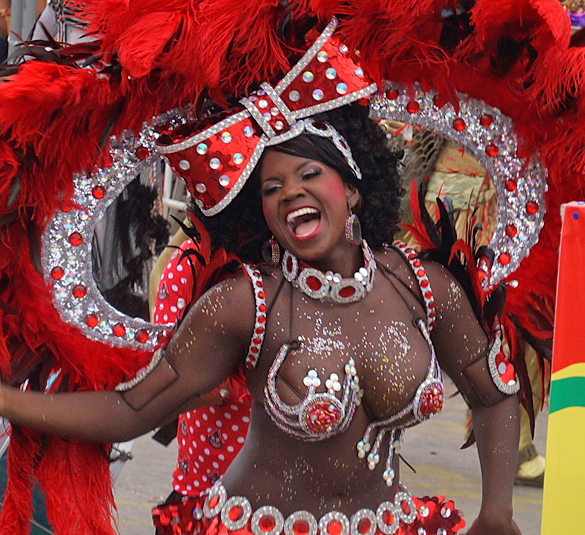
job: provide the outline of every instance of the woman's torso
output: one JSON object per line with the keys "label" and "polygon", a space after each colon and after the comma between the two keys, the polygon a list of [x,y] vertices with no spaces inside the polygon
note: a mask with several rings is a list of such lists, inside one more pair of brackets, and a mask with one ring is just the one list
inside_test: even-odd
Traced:
{"label": "woman's torso", "polygon": [[[369,423],[389,418],[409,404],[429,372],[432,351],[417,322],[426,317],[416,278],[399,253],[391,250],[376,254],[378,269],[373,290],[361,301],[346,305],[321,302],[301,293],[286,282],[279,288],[282,273],[276,269],[264,277],[267,304],[274,300],[268,316],[265,338],[257,367],[247,373],[248,387],[253,398],[250,427],[244,447],[222,480],[229,494],[246,496],[254,508],[269,504],[277,507],[286,515],[304,508],[317,516],[335,510],[349,514],[363,507],[375,510],[380,503],[394,495],[399,477],[389,486],[383,478],[389,435],[385,436],[380,448],[380,462],[370,471],[367,458],[358,458],[357,447]],[[290,351],[277,372],[276,392],[285,405],[298,405],[307,395],[306,379],[310,370],[315,370],[322,384],[317,392],[326,391],[325,382],[335,373],[343,386],[348,360],[353,359],[363,396],[344,432],[325,440],[308,441],[292,436],[275,425],[265,408],[265,389],[270,368],[283,344],[299,341],[298,349]],[[394,455],[394,469],[398,475],[398,459]],[[394,424],[406,423],[406,418]],[[343,388],[336,395],[340,399]]]}

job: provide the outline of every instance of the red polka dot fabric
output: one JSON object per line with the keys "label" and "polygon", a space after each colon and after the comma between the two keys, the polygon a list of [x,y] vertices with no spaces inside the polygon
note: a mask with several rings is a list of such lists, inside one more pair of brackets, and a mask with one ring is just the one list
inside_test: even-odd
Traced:
{"label": "red polka dot fabric", "polygon": [[[197,496],[210,487],[225,471],[240,450],[245,440],[249,422],[250,406],[250,399],[243,376],[231,376],[222,387],[229,391],[229,395],[222,404],[184,413],[180,416],[177,434],[178,446],[178,461],[173,477],[173,489],[185,496]],[[189,238],[173,254],[163,272],[157,294],[154,316],[154,321],[158,323],[174,323],[178,318],[182,318],[191,298],[193,285],[192,272],[188,258],[179,263],[182,252],[188,249],[195,249],[196,245]],[[195,269],[202,269],[200,265],[195,265]]]}

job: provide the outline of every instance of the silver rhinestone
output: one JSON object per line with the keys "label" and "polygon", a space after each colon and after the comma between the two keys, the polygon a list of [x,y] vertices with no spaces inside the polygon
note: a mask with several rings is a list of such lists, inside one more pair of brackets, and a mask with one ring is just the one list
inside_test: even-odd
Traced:
{"label": "silver rhinestone", "polygon": [[335,69],[333,68],[328,68],[325,72],[327,78],[331,80],[335,79],[337,77],[337,73]]}
{"label": "silver rhinestone", "polygon": [[289,99],[293,102],[297,102],[300,98],[300,94],[298,91],[294,90],[292,91],[291,91],[289,95]]}
{"label": "silver rhinestone", "polygon": [[363,77],[364,73],[361,67],[357,67],[354,72],[357,77]]}
{"label": "silver rhinestone", "polygon": [[275,128],[278,130],[282,130],[283,126],[284,128],[284,123],[281,121],[276,121],[275,124]]}
{"label": "silver rhinestone", "polygon": [[229,176],[224,174],[219,178],[219,184],[224,187],[230,186],[229,185],[230,181]]}
{"label": "silver rhinestone", "polygon": [[198,143],[196,150],[198,154],[203,155],[207,153],[208,147],[205,143],[200,143],[199,145]]}
{"label": "silver rhinestone", "polygon": [[243,161],[244,160],[243,156],[239,153],[235,153],[233,156],[233,160],[235,164],[240,165]]}
{"label": "silver rhinestone", "polygon": [[245,126],[243,130],[244,136],[247,137],[252,137],[254,133],[254,129],[250,126]]}
{"label": "silver rhinestone", "polygon": [[260,100],[259,100],[257,105],[258,105],[259,108],[263,109],[267,108],[268,104],[268,103],[266,100],[262,99]]}
{"label": "silver rhinestone", "polygon": [[280,112],[278,108],[276,107],[274,107],[270,110],[272,115],[275,116],[279,115]]}
{"label": "silver rhinestone", "polygon": [[324,96],[324,92],[320,89],[317,89],[313,91],[312,95],[313,99],[318,101],[322,100]]}
{"label": "silver rhinestone", "polygon": [[222,142],[227,143],[231,142],[232,138],[230,133],[228,132],[224,132],[221,134],[221,138]]}
{"label": "silver rhinestone", "polygon": [[209,163],[210,168],[216,170],[214,169],[218,169],[220,166],[220,160],[217,158],[212,158]]}
{"label": "silver rhinestone", "polygon": [[339,49],[340,53],[344,55],[348,53],[348,47],[344,44],[343,44],[339,46]]}
{"label": "silver rhinestone", "polygon": [[318,51],[317,57],[318,61],[322,63],[326,62],[328,60],[328,56],[326,52],[324,51],[320,51],[319,53]]}
{"label": "silver rhinestone", "polygon": [[340,83],[336,85],[336,90],[339,94],[344,95],[347,91],[347,85],[344,83]]}
{"label": "silver rhinestone", "polygon": [[190,165],[189,161],[185,160],[181,160],[179,163],[179,167],[183,170],[187,170],[190,169]]}
{"label": "silver rhinestone", "polygon": [[264,112],[262,116],[266,121],[270,121],[272,118],[271,114],[268,112]]}
{"label": "silver rhinestone", "polygon": [[196,191],[200,193],[202,193],[206,192],[206,186],[202,183],[197,183],[195,187]]}
{"label": "silver rhinestone", "polygon": [[312,72],[309,71],[305,71],[302,76],[303,81],[307,82],[308,83],[312,82],[314,80],[314,76]]}
{"label": "silver rhinestone", "polygon": [[437,535],[447,535],[447,531],[443,528],[439,528],[437,531]]}

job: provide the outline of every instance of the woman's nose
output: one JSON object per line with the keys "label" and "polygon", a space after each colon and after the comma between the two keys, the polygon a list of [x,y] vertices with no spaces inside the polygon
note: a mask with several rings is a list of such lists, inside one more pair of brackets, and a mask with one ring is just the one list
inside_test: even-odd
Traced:
{"label": "woman's nose", "polygon": [[294,179],[289,179],[284,182],[282,190],[282,195],[285,200],[293,200],[304,194],[304,189],[300,180]]}

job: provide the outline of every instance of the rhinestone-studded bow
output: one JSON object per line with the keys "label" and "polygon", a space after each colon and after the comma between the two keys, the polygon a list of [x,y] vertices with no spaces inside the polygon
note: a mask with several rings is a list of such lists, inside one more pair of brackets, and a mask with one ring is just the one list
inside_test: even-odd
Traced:
{"label": "rhinestone-studded bow", "polygon": [[[241,106],[232,110],[229,116],[210,126],[208,120],[203,131],[196,123],[186,125],[169,132],[162,133],[157,142],[157,150],[169,159],[174,170],[185,179],[188,189],[204,214],[210,216],[219,212],[228,205],[243,187],[266,147],[277,144],[302,134],[312,123],[302,120],[315,114],[337,108],[370,95],[377,89],[349,53],[347,48],[334,35],[337,20],[333,19],[301,59],[274,88],[268,83],[261,84],[261,89],[240,101]],[[319,133],[313,128],[310,132],[332,138],[338,146],[340,136],[333,137],[329,128]],[[351,156],[345,156],[352,164]]]}

